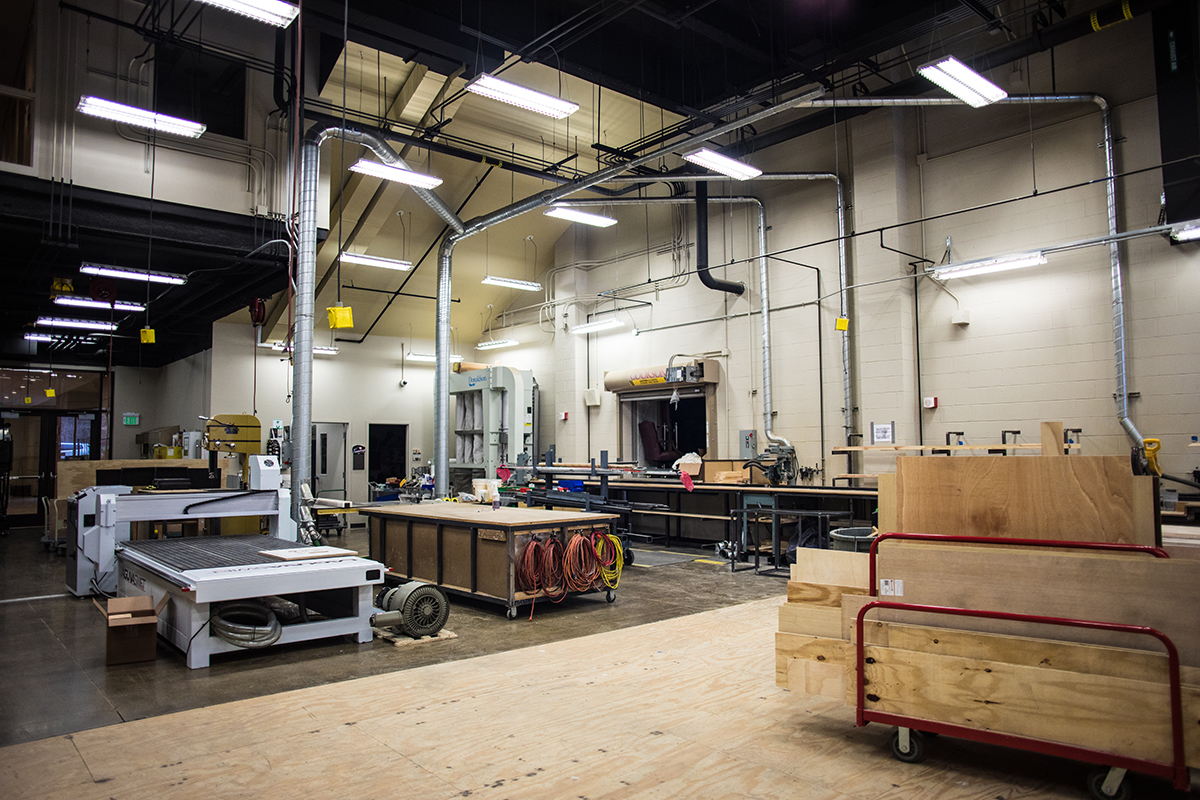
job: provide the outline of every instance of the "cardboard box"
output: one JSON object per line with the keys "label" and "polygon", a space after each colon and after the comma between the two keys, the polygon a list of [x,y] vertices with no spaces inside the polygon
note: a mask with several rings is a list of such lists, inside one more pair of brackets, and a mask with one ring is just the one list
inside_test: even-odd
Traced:
{"label": "cardboard box", "polygon": [[705,460],[702,464],[701,476],[700,478],[701,482],[710,483],[721,482],[717,478],[718,473],[735,471],[741,469],[741,461],[737,462],[730,460]]}
{"label": "cardboard box", "polygon": [[680,472],[685,472],[694,477],[699,476],[702,471],[703,464],[695,462],[691,463],[683,462],[679,464]]}
{"label": "cardboard box", "polygon": [[141,596],[112,598],[107,601],[107,608],[93,598],[93,604],[105,615],[107,627],[106,665],[153,661],[156,655],[158,616],[169,600],[169,595],[165,595],[156,607],[151,596]]}

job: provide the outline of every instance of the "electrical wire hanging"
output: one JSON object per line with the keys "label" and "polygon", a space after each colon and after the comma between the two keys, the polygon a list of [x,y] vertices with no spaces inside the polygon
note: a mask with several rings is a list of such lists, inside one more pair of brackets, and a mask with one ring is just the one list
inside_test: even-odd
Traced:
{"label": "electrical wire hanging", "polygon": [[601,531],[595,531],[591,536],[591,541],[599,567],[600,577],[606,587],[614,590],[618,587],[623,567],[623,550],[620,540],[617,536]]}

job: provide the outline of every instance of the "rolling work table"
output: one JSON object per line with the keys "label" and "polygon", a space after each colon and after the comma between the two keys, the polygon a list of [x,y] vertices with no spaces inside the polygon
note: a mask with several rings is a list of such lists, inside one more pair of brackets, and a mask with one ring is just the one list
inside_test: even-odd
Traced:
{"label": "rolling work table", "polygon": [[[565,545],[575,532],[588,533],[598,530],[615,535],[614,524],[619,516],[610,514],[555,511],[446,502],[428,502],[419,504],[356,508],[369,519],[370,555],[402,576],[439,585],[448,592],[506,605],[508,617],[514,620],[517,608],[545,595],[544,590],[533,595],[517,588],[516,565],[523,549],[535,535],[541,538],[556,537]],[[615,589],[606,589],[606,600],[615,601]],[[606,588],[598,582],[592,591]]]}

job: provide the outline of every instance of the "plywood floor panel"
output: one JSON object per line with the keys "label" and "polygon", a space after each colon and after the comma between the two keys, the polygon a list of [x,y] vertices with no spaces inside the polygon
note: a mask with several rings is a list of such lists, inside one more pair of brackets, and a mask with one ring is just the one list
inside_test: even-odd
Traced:
{"label": "plywood floor panel", "polygon": [[802,797],[808,800],[888,800],[919,797],[940,800],[1075,800],[1082,797],[1083,766],[1049,771],[1021,766],[1040,757],[1019,753],[1004,761],[1006,769],[990,768],[1000,750],[939,738],[926,765],[899,765],[886,749],[891,730],[878,724],[855,730],[852,710],[837,701],[791,693],[774,687],[774,644],[779,597],[648,625],[503,653],[231,703],[0,749],[0,794],[5,800],[119,798],[418,797],[435,799],[465,796],[481,799]]}

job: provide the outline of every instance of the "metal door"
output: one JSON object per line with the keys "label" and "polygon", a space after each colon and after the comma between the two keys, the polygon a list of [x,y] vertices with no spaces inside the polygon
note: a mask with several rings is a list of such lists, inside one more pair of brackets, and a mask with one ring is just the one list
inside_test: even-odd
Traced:
{"label": "metal door", "polygon": [[328,423],[316,422],[313,426],[312,464],[313,468],[312,485],[314,496],[346,499],[347,435],[348,423]]}

